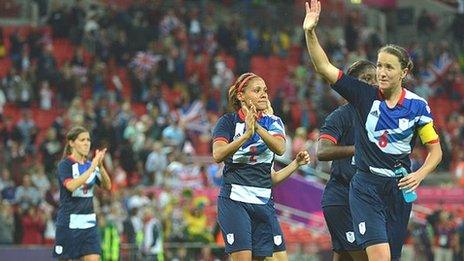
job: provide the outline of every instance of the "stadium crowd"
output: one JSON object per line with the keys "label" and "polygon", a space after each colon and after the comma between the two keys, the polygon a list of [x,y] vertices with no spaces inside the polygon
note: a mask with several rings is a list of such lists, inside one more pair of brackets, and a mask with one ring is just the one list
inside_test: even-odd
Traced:
{"label": "stadium crowd", "polygon": [[[227,89],[237,75],[254,69],[253,59],[260,57],[276,57],[292,65],[280,72],[281,78],[268,82],[275,113],[283,119],[287,127],[287,152],[282,159],[291,159],[299,150],[306,149],[314,156],[319,127],[327,114],[343,101],[337,94],[322,86],[327,84],[313,72],[305,53],[300,22],[302,15],[298,10],[299,1],[295,1],[295,6],[279,3],[269,5],[264,1],[134,1],[126,8],[110,4],[90,4],[78,0],[71,6],[62,5],[60,1],[51,1],[51,11],[42,17],[47,25],[0,33],[0,54],[10,65],[0,81],[0,192],[0,244],[51,244],[54,239],[54,222],[59,196],[56,174],[56,166],[63,153],[64,133],[70,125],[82,125],[92,130],[93,148],[109,148],[105,163],[113,181],[112,193],[100,193],[96,205],[102,230],[104,260],[113,260],[119,242],[130,243],[150,255],[150,239],[168,242],[216,242],[215,215],[210,213],[215,206],[203,189],[218,187],[221,183],[221,166],[204,159],[210,152],[211,127],[226,108]],[[448,42],[444,40],[411,42],[408,47],[415,64],[413,76],[408,80],[416,93],[429,100],[436,117],[444,154],[439,171],[455,173],[456,181],[464,177],[464,57],[462,41]],[[321,39],[333,61],[343,69],[360,58],[375,59],[377,49],[385,42],[377,30],[367,27],[363,15],[357,11],[341,10],[335,6],[323,17]],[[423,224],[412,222],[410,242],[418,253],[428,256],[435,254],[462,256],[464,245],[464,227],[462,219],[444,210],[438,210]],[[43,127],[33,116],[39,109],[55,116],[49,126]],[[204,247],[199,253],[182,250],[166,253],[181,258],[186,255],[212,256],[211,249]],[[418,24],[419,32],[427,32],[436,20],[426,12]],[[345,28],[336,27],[330,19],[342,15],[346,18]],[[412,159],[417,169],[423,160],[423,152],[419,148]],[[311,161],[311,167],[327,172],[327,164]],[[68,47],[66,54],[57,50],[57,45]],[[277,10],[287,18],[284,22],[277,18]],[[7,110],[20,111],[19,117],[8,114]],[[464,28],[462,18],[457,20],[456,28]],[[157,236],[147,237],[150,232]]]}

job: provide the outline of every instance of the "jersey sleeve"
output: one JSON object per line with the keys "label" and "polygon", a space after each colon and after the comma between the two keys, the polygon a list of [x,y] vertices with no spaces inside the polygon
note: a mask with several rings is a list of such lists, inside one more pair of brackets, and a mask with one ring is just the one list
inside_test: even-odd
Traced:
{"label": "jersey sleeve", "polygon": [[281,137],[284,139],[286,138],[285,129],[284,125],[282,121],[279,117],[276,116],[272,116],[272,120],[268,131],[272,136],[276,136]]}
{"label": "jersey sleeve", "polygon": [[222,115],[224,116],[220,117],[213,131],[213,143],[217,141],[223,141],[227,143],[228,143],[233,139],[232,135],[233,135],[232,131],[234,130],[230,120],[227,116],[229,115]]}
{"label": "jersey sleeve", "polygon": [[65,161],[61,161],[58,166],[58,177],[59,183],[66,187],[66,183],[71,180],[72,180],[72,165]]}
{"label": "jersey sleeve", "polygon": [[421,101],[421,105],[418,112],[418,121],[417,123],[419,127],[421,127],[426,125],[429,123],[433,122],[433,119],[430,107],[429,106],[425,100],[423,104]]}
{"label": "jersey sleeve", "polygon": [[377,92],[377,88],[374,86],[366,83],[354,77],[347,75],[340,71],[340,75],[338,79],[331,87],[350,103],[356,107],[361,107],[364,100],[365,102],[367,97],[375,96]]}
{"label": "jersey sleeve", "polygon": [[337,144],[340,138],[342,137],[344,128],[344,121],[343,112],[340,107],[338,109],[332,112],[326,119],[323,126],[321,127],[319,139],[326,139],[331,141],[336,144]]}

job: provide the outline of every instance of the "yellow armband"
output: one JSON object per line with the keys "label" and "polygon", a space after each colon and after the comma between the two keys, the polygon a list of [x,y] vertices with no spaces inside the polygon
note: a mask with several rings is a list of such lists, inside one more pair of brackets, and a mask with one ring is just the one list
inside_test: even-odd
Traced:
{"label": "yellow armband", "polygon": [[436,132],[433,126],[433,122],[431,122],[423,126],[418,129],[418,134],[423,144],[427,144],[428,143],[430,144],[438,142],[439,140],[438,134]]}

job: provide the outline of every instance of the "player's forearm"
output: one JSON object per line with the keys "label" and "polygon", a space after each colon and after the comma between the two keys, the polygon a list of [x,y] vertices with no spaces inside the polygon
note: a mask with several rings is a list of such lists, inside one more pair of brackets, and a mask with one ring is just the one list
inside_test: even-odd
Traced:
{"label": "player's forearm", "polygon": [[435,170],[438,165],[441,161],[442,157],[442,152],[441,147],[439,143],[431,145],[427,146],[429,152],[425,160],[423,165],[421,167],[417,172],[423,173],[424,177],[425,177],[433,171]]}
{"label": "player's forearm", "polygon": [[84,184],[90,176],[95,170],[96,167],[92,165],[91,166],[91,167],[81,175],[79,177],[71,179],[68,181],[67,181],[65,185],[67,189],[71,192],[73,192],[78,188]]}
{"label": "player's forearm", "polygon": [[296,160],[294,160],[284,168],[276,172],[274,172],[271,174],[271,178],[273,185],[277,185],[289,177],[295,171],[299,168],[299,166]]}
{"label": "player's forearm", "polygon": [[111,189],[112,183],[111,185],[111,180],[106,170],[102,164],[99,167],[100,172],[101,176],[101,186],[105,189],[109,191]]}
{"label": "player's forearm", "polygon": [[316,33],[314,29],[310,31],[305,31],[305,36],[307,48],[309,54],[314,67],[317,73],[318,73],[322,76],[331,84],[336,83],[338,76],[338,69],[331,64],[325,52],[319,42]]}
{"label": "player's forearm", "polygon": [[330,146],[324,145],[319,145],[322,143],[319,143],[317,151],[317,157],[319,161],[329,161],[341,159],[351,157],[355,154],[355,150],[354,146],[346,146],[328,145]]}
{"label": "player's forearm", "polygon": [[223,161],[229,156],[234,154],[249,138],[247,135],[242,135],[237,139],[233,141],[230,143],[217,145],[216,142],[213,145],[213,158],[216,163],[219,163]]}
{"label": "player's forearm", "polygon": [[268,131],[258,124],[257,123],[256,131],[260,136],[271,151],[280,156],[284,154],[285,152],[286,146],[285,141],[283,138],[274,136],[269,133]]}

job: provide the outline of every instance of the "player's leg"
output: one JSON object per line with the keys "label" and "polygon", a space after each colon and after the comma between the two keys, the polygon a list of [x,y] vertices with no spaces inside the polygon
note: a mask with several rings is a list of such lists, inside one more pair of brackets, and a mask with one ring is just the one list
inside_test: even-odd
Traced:
{"label": "player's leg", "polygon": [[288,256],[286,250],[283,251],[273,252],[273,256],[270,258],[266,258],[266,260],[281,261],[286,261],[288,260]]}
{"label": "player's leg", "polygon": [[90,255],[86,255],[81,258],[84,261],[99,261],[100,259],[100,255],[96,254],[92,254]]}
{"label": "player's leg", "polygon": [[288,261],[288,256],[286,251],[286,247],[285,240],[275,209],[275,207],[272,203],[272,205],[274,209],[273,216],[271,220],[272,222],[273,240],[274,245],[272,258],[268,260],[281,261]]}
{"label": "player's leg", "polygon": [[232,253],[230,253],[230,260],[233,261],[251,260],[252,260],[252,254],[251,250],[245,250],[241,251],[237,251]]}
{"label": "player's leg", "polygon": [[344,205],[336,205],[332,206],[327,206],[323,207],[323,212],[325,220],[331,236],[333,251],[333,261],[352,260],[367,260],[367,257],[361,246],[358,245],[355,239],[355,234],[353,228],[352,218],[349,207]]}
{"label": "player's leg", "polygon": [[268,257],[272,257],[274,250],[274,244],[278,245],[282,245],[283,241],[283,237],[281,235],[274,237],[273,232],[273,224],[277,222],[275,210],[271,201],[264,205],[253,205],[253,213],[251,222],[252,234],[252,250],[253,260],[264,260]]}
{"label": "player's leg", "polygon": [[392,191],[391,196],[388,200],[387,223],[387,231],[389,240],[391,255],[392,260],[400,260],[403,245],[406,239],[407,235],[407,230],[411,212],[412,204],[404,201],[402,193],[400,189],[398,189],[397,182],[392,182]]}
{"label": "player's leg", "polygon": [[251,260],[252,256],[252,241],[251,237],[252,233],[250,216],[247,211],[245,203],[234,201],[228,198],[222,197],[218,197],[218,223],[224,239],[225,245],[225,252],[230,255],[230,260]]}
{"label": "player's leg", "polygon": [[53,256],[54,258],[58,258],[60,260],[72,260],[72,257],[76,256],[75,255],[75,247],[73,247],[73,231],[67,227],[61,226],[57,226],[56,229],[56,233],[55,244],[53,250]]}
{"label": "player's leg", "polygon": [[391,257],[390,252],[390,248],[388,242],[385,205],[380,195],[384,192],[384,184],[392,180],[389,178],[384,178],[369,174],[357,173],[353,178],[350,185],[349,198],[351,213],[353,220],[354,233],[358,244],[365,249],[369,260],[384,261],[390,261]]}

